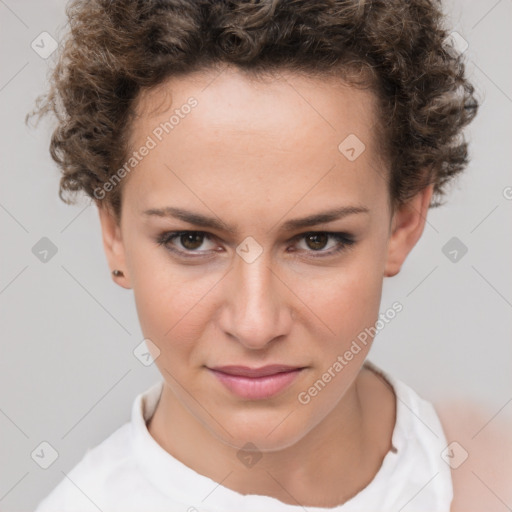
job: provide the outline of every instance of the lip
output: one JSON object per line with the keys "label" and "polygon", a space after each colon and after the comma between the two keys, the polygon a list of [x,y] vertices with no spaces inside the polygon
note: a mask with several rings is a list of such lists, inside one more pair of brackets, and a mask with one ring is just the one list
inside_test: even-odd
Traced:
{"label": "lip", "polygon": [[212,370],[221,372],[230,375],[242,377],[263,377],[276,374],[300,369],[300,367],[281,364],[273,364],[258,368],[253,368],[245,366],[235,365],[231,365],[209,368]]}
{"label": "lip", "polygon": [[231,365],[231,366],[216,367],[208,369],[228,390],[242,398],[252,400],[259,400],[269,398],[281,392],[295,380],[304,368],[285,365],[270,365],[258,368]]}

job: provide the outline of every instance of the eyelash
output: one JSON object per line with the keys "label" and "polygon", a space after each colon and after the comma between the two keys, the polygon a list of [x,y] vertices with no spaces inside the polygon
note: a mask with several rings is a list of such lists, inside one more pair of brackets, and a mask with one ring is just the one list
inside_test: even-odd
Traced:
{"label": "eyelash", "polygon": [[[324,234],[332,238],[338,242],[337,246],[327,251],[319,250],[318,251],[310,250],[305,252],[313,253],[308,257],[317,258],[322,258],[332,256],[350,248],[356,242],[350,235],[344,232],[311,231],[295,236],[292,240],[294,242],[311,235]],[[191,250],[184,251],[174,248],[168,245],[173,240],[187,234],[199,235],[203,235],[207,238],[212,239],[208,232],[198,231],[190,231],[177,231],[165,232],[158,236],[156,240],[157,246],[164,246],[167,250],[185,258],[199,258],[205,255],[200,252]],[[194,252],[200,256],[193,256]]]}

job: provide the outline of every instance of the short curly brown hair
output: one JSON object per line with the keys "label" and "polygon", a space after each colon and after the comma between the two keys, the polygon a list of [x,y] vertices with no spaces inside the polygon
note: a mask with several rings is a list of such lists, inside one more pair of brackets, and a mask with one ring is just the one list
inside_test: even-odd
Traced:
{"label": "short curly brown hair", "polygon": [[[379,144],[387,156],[390,202],[395,208],[431,183],[435,187],[430,207],[440,205],[447,183],[468,164],[468,147],[461,130],[475,117],[479,105],[472,84],[467,80],[462,57],[450,43],[450,34],[443,26],[444,19],[439,0],[85,0],[73,0],[66,7],[70,29],[61,43],[57,63],[52,73],[48,92],[37,99],[36,107],[25,119],[53,112],[59,122],[51,137],[50,154],[62,170],[59,197],[67,203],[72,202],[63,195],[82,190],[94,200],[94,190],[105,184],[127,158],[130,127],[136,101],[141,92],[161,84],[168,78],[229,64],[256,76],[283,70],[318,76],[336,73],[348,84],[372,88],[379,100],[378,126]],[[120,217],[122,185],[104,197],[106,201]]]}

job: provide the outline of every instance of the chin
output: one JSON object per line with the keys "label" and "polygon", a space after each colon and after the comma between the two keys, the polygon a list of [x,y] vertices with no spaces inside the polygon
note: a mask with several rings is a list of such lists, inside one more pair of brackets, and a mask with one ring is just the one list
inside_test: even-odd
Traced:
{"label": "chin", "polygon": [[275,410],[267,414],[261,411],[241,412],[234,417],[219,418],[221,424],[226,426],[229,434],[217,425],[212,425],[215,435],[226,444],[238,450],[242,449],[249,443],[255,445],[258,451],[263,452],[277,451],[285,449],[295,444],[303,438],[308,432],[303,421],[298,421],[297,417],[293,418],[294,414],[287,417],[289,412],[282,413]]}

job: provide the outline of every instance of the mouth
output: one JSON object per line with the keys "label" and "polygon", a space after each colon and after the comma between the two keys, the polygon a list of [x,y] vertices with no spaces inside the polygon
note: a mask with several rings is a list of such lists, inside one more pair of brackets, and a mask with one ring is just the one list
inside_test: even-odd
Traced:
{"label": "mouth", "polygon": [[236,366],[232,365],[219,367],[207,368],[230,392],[242,398],[250,400],[262,400],[276,395],[289,386],[299,375],[306,368],[283,365],[270,365],[259,368],[252,368],[244,366]]}

